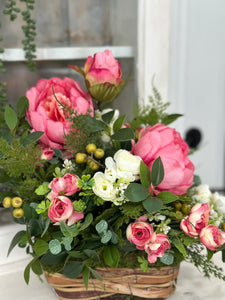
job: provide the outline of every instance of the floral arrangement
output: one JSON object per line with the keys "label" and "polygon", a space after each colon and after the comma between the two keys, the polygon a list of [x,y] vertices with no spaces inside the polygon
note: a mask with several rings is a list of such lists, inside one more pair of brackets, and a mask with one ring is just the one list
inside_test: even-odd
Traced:
{"label": "floral arrangement", "polygon": [[202,270],[206,276],[214,275],[225,280],[222,270],[211,261],[213,254],[221,250],[225,262],[225,198],[217,193],[212,193],[207,185],[200,184],[198,176],[194,176],[194,166],[188,156],[189,150],[188,146],[176,130],[168,126],[181,115],[166,113],[168,104],[163,102],[154,84],[149,105],[137,109],[133,120],[127,121],[125,116],[119,116],[119,111],[107,107],[121,91],[126,82],[122,77],[120,64],[108,49],[103,52],[88,57],[83,70],[77,66],[69,66],[84,77],[87,91],[83,90],[78,82],[70,78],[55,78],[39,80],[36,86],[27,91],[26,96],[19,99],[15,111],[9,104],[5,108],[4,121],[2,125],[0,141],[0,175],[2,187],[1,198],[4,207],[10,207],[14,221],[23,225],[22,230],[17,233],[10,244],[9,254],[16,245],[25,248],[32,258],[24,273],[25,281],[29,283],[30,269],[39,276],[45,271],[61,273],[70,278],[75,278],[81,274],[87,288],[89,276],[102,279],[95,269],[99,267],[114,267],[140,268],[147,272],[151,267],[176,266],[183,260],[189,261]]}

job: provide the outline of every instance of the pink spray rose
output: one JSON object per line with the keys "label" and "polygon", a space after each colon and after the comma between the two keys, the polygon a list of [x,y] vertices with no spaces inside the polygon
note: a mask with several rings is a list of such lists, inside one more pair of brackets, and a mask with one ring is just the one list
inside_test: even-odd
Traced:
{"label": "pink spray rose", "polygon": [[68,219],[68,226],[70,226],[78,221],[84,217],[83,213],[81,212],[77,212],[73,211],[73,205],[70,199],[64,196],[58,196],[52,200],[50,206],[49,205],[48,216],[51,221],[58,223],[60,221],[67,221]]}
{"label": "pink spray rose", "polygon": [[211,225],[209,225],[202,229],[202,230],[200,234],[200,239],[203,244],[209,249],[213,251],[216,251],[219,247],[225,243],[225,232],[221,231],[217,226]]}
{"label": "pink spray rose", "polygon": [[127,238],[130,242],[136,245],[137,249],[142,250],[144,250],[145,246],[145,245],[149,243],[152,237],[153,233],[153,229],[151,225],[149,223],[137,220],[133,223],[130,223],[127,228],[126,232]]}
{"label": "pink spray rose", "polygon": [[176,130],[166,126],[162,124],[157,124],[152,127],[148,126],[145,130],[141,132],[141,136],[138,142],[134,145],[133,150],[133,154],[140,156],[146,165],[151,169],[153,163],[160,155],[164,168],[164,178],[162,182],[156,187],[155,192],[157,194],[163,191],[168,191],[173,193],[177,195],[181,195],[187,192],[187,190],[193,183],[193,179],[194,167],[193,163],[189,160],[188,155],[189,150],[188,146]]}
{"label": "pink spray rose", "polygon": [[[62,149],[64,148],[64,135],[68,133],[70,130],[71,125],[69,121],[66,117],[66,112],[55,99],[55,96],[59,102],[73,110],[79,115],[82,114],[86,114],[91,111],[90,115],[93,116],[93,106],[91,96],[80,87],[80,84],[72,79],[66,77],[62,79],[54,77],[48,80],[44,79],[39,80],[36,86],[27,91],[26,95],[29,101],[29,108],[27,112],[27,118],[29,123],[33,129],[33,131],[40,131],[45,132],[40,139],[40,141],[51,148]],[[53,91],[54,90],[55,95],[54,97]]]}
{"label": "pink spray rose", "polygon": [[145,250],[148,255],[148,261],[151,263],[155,263],[158,257],[162,257],[164,254],[164,253],[166,250],[171,248],[171,246],[167,236],[166,235],[161,233],[159,234],[154,233],[151,240],[149,244],[145,246]]}
{"label": "pink spray rose", "polygon": [[54,222],[65,221],[70,218],[73,212],[73,205],[71,201],[68,197],[62,196],[58,196],[52,201],[49,207],[48,214],[49,218]]}
{"label": "pink spray rose", "polygon": [[189,216],[185,217],[181,222],[180,224],[180,228],[184,231],[184,233],[192,237],[198,237],[202,230],[208,225],[210,213],[210,208],[208,203],[199,203],[195,205],[194,205],[191,210]]}
{"label": "pink spray rose", "polygon": [[50,182],[49,187],[53,191],[53,195],[58,195],[62,194],[68,196],[70,196],[80,190],[81,189],[77,187],[78,180],[78,176],[73,174],[68,174],[70,173],[66,174],[63,177],[55,178]]}

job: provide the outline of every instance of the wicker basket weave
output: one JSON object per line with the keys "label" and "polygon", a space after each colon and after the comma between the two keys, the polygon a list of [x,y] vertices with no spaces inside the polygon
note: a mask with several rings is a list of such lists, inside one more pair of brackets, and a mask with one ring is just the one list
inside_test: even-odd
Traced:
{"label": "wicker basket weave", "polygon": [[[147,299],[164,299],[170,296],[175,291],[176,285],[176,281],[180,267],[164,267],[160,269],[151,268],[149,272],[144,272],[139,269],[115,268],[104,268],[95,270],[103,277],[103,282],[96,279],[89,279],[88,291],[86,290],[82,278],[72,279],[66,277],[59,273],[45,274],[46,278],[50,285],[52,285],[61,300],[73,300],[77,299],[88,300],[103,298],[110,299],[114,295],[122,294],[125,295],[131,295]],[[119,296],[113,299],[120,299]]]}

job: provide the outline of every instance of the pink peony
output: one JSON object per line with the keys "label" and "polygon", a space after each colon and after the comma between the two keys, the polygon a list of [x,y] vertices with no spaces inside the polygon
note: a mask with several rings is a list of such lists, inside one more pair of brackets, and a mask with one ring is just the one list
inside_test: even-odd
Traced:
{"label": "pink peony", "polygon": [[189,216],[186,217],[181,221],[180,226],[184,233],[192,237],[198,237],[202,230],[208,225],[210,213],[210,208],[208,203],[202,203],[204,204],[197,203],[199,204],[194,205],[191,210]]}
{"label": "pink peony", "polygon": [[155,263],[158,257],[162,257],[164,254],[164,253],[166,250],[171,248],[171,246],[167,236],[166,235],[161,233],[159,234],[154,233],[151,240],[149,244],[145,246],[145,250],[148,255],[148,261],[151,263]]}
{"label": "pink peony", "polygon": [[155,193],[157,194],[163,191],[169,191],[177,195],[181,195],[187,192],[188,188],[193,184],[193,180],[194,166],[188,157],[189,150],[188,146],[181,137],[180,134],[173,129],[162,124],[157,124],[152,127],[148,126],[145,130],[141,132],[141,136],[138,142],[134,145],[133,150],[133,154],[140,156],[146,165],[151,169],[153,163],[160,155],[164,168],[164,178],[160,185],[155,188]]}
{"label": "pink peony", "polygon": [[[78,82],[66,77],[62,79],[54,77],[48,80],[44,79],[39,80],[36,86],[27,91],[26,95],[29,101],[29,108],[27,112],[27,118],[29,123],[33,129],[33,131],[40,131],[44,132],[43,136],[40,139],[41,142],[51,148],[62,149],[64,148],[64,135],[68,133],[71,125],[69,121],[66,117],[66,113],[57,101],[56,102],[55,95],[59,102],[73,110],[79,115],[82,114],[87,114],[90,110],[93,117],[93,104],[89,93],[85,93]],[[52,87],[54,89],[55,97],[53,93]]]}
{"label": "pink peony", "polygon": [[222,231],[218,229],[218,227],[213,225],[209,225],[202,229],[202,230],[200,234],[200,239],[203,244],[209,249],[213,251],[216,251],[219,247],[225,243],[225,232]]}
{"label": "pink peony", "polygon": [[121,71],[120,64],[113,56],[111,51],[110,50],[106,50],[103,52],[99,52],[94,55],[94,57],[89,56],[86,61],[84,68],[85,78],[88,82],[90,86],[106,83],[112,84],[116,86],[121,82],[122,82],[121,75]]}
{"label": "pink peony", "polygon": [[[63,177],[55,178],[50,182],[49,187],[53,191],[53,195],[63,195],[70,196],[74,194],[81,189],[77,187],[78,177],[77,175],[71,174],[67,173],[69,174],[65,174]],[[54,196],[53,197],[54,199]]]}
{"label": "pink peony", "polygon": [[151,239],[153,234],[153,230],[152,226],[148,223],[142,221],[138,221],[138,220],[133,223],[130,223],[127,228],[126,232],[127,238],[130,242],[136,245],[137,249],[142,250],[144,250],[145,246],[145,245],[149,243]]}
{"label": "pink peony", "polygon": [[64,196],[58,196],[52,201],[49,207],[48,214],[49,217],[51,221],[55,222],[64,221],[68,220],[71,216],[73,212],[73,205],[70,199]]}

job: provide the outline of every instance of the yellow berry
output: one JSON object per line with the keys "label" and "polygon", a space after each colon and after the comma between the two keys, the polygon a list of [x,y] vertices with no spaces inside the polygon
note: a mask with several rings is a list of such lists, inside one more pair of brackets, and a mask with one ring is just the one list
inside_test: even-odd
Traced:
{"label": "yellow berry", "polygon": [[222,225],[223,229],[224,231],[225,229],[225,224]]}
{"label": "yellow berry", "polygon": [[77,153],[75,157],[75,159],[76,163],[81,164],[82,163],[86,163],[87,161],[87,157],[85,153]]}
{"label": "yellow berry", "polygon": [[94,151],[94,155],[97,159],[101,159],[104,155],[104,150],[99,148],[98,148]]}
{"label": "yellow berry", "polygon": [[5,197],[3,200],[3,207],[7,208],[11,207],[12,203],[12,199],[9,197]]}
{"label": "yellow berry", "polygon": [[97,149],[96,145],[94,144],[88,144],[86,147],[86,149],[87,153],[91,154],[92,153]]}
{"label": "yellow berry", "polygon": [[22,208],[15,208],[13,211],[13,215],[15,218],[19,218],[23,217],[24,213],[24,212]]}
{"label": "yellow berry", "polygon": [[174,202],[174,203],[177,211],[181,210],[182,206],[182,203],[178,201]]}
{"label": "yellow berry", "polygon": [[92,160],[89,164],[90,168],[94,171],[97,171],[99,169],[99,165],[93,161]]}
{"label": "yellow berry", "polygon": [[177,219],[182,219],[183,215],[181,211],[176,211],[177,217]]}
{"label": "yellow berry", "polygon": [[19,197],[15,197],[13,198],[12,199],[12,206],[16,208],[20,208],[22,206],[23,202],[23,200]]}
{"label": "yellow berry", "polygon": [[182,204],[182,206],[181,210],[183,213],[183,214],[187,215],[190,211],[190,206],[187,204]]}

